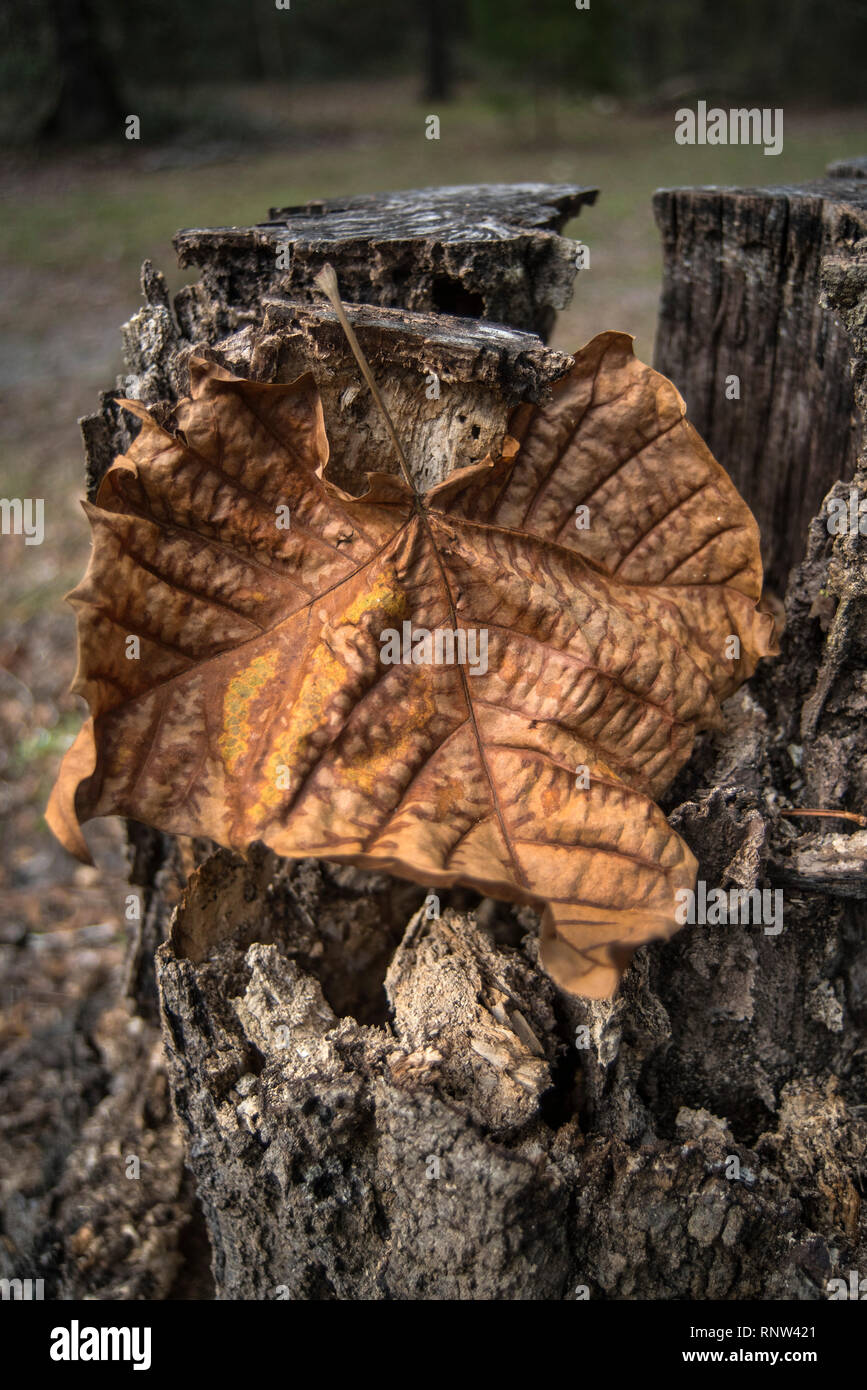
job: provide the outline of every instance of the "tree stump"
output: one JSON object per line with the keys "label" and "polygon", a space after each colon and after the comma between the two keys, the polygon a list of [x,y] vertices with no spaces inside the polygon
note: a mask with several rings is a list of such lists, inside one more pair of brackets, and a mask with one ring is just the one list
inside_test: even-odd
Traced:
{"label": "tree stump", "polygon": [[[699,425],[761,517],[772,574],[802,556],[789,588],[783,653],[726,705],[726,730],[702,743],[668,799],[672,820],[696,854],[707,886],[785,889],[784,929],[694,926],[638,952],[615,1002],[565,998],[537,967],[536,915],[454,890],[430,919],[416,886],[312,860],[293,864],[255,847],[247,858],[133,827],[134,875],[146,894],[130,985],[147,1012],[151,955],[157,944],[157,981],[171,1090],[208,1235],[217,1298],[824,1298],[827,1279],[867,1261],[858,1185],[867,1138],[865,1054],[858,1035],[867,1018],[866,831],[780,817],[785,805],[864,810],[867,771],[864,537],[831,534],[817,509],[825,490],[867,489],[867,456],[854,454],[851,406],[861,427],[867,411],[867,220],[854,181],[831,180],[832,193],[678,191],[659,196],[666,260],[660,366],[673,372]],[[180,255],[203,266],[203,278],[170,307],[160,276],[145,267],[146,306],[125,330],[128,371],[121,390],[159,408],[184,389],[186,361],[193,346],[244,375],[281,382],[310,366],[321,384],[331,442],[351,487],[367,467],[394,468],[376,415],[327,308],[313,302],[309,283],[324,259],[333,260],[374,371],[388,369],[389,401],[425,484],[484,454],[518,399],[538,397],[571,363],[532,334],[548,327],[575,255],[557,231],[587,191],[533,188],[443,190],[282,210],[261,227],[180,234]],[[84,426],[91,486],[127,439],[127,421],[110,398]],[[778,326],[774,377],[752,334],[771,265]],[[721,375],[740,375],[743,391],[727,417],[719,396]],[[821,400],[798,398],[801,378],[824,384]],[[697,259],[689,281],[675,260],[688,248]],[[275,273],[278,244],[290,242],[289,269]],[[731,238],[743,223],[743,257],[731,253]]]}
{"label": "tree stump", "polygon": [[863,236],[867,184],[851,162],[832,167],[827,178],[799,187],[752,189],[677,189],[658,192],[653,203],[662,236],[665,261],[655,366],[677,384],[686,401],[691,420],[733,479],[756,516],[762,534],[766,584],[782,597],[793,565],[803,558],[808,527],[833,482],[852,478],[861,443],[849,365],[853,349],[848,328],[822,295],[823,265]]}

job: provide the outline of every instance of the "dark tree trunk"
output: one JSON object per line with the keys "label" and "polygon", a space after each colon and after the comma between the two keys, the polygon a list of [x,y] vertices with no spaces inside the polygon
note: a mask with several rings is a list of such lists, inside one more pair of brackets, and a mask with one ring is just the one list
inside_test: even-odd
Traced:
{"label": "dark tree trunk", "polygon": [[420,9],[424,35],[424,99],[432,101],[448,101],[452,93],[451,25],[453,0],[422,0]]}
{"label": "dark tree trunk", "polygon": [[60,86],[56,103],[43,124],[40,134],[44,139],[72,143],[81,143],[121,136],[123,115],[115,85],[112,67],[102,48],[97,20],[90,0],[64,0],[48,7],[55,31],[57,59],[60,75]]}

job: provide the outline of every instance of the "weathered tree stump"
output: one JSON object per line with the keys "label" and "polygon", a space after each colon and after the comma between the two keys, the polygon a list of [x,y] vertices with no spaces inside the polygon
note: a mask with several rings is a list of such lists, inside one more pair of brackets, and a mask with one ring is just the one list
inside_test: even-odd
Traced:
{"label": "weathered tree stump", "polygon": [[571,294],[575,271],[575,249],[559,235],[568,219],[596,200],[596,190],[568,185],[523,185],[441,188],[313,202],[303,206],[271,209],[268,221],[249,228],[190,229],[179,233],[174,242],[182,265],[196,264],[203,270],[200,282],[177,296],[178,321],[189,338],[210,340],[256,309],[266,294],[277,293],[295,299],[318,299],[312,281],[326,260],[335,265],[343,297],[351,302],[487,319],[545,335]]}
{"label": "weathered tree stump", "polygon": [[[255,849],[247,859],[133,827],[136,876],[146,886],[146,925],[136,951],[132,985],[146,1009],[149,960],[182,893],[157,962],[171,1090],[210,1240],[217,1298],[374,1298],[824,1298],[827,1278],[867,1261],[858,1187],[867,1139],[865,1053],[858,1034],[867,1020],[865,831],[821,833],[778,815],[784,806],[866,807],[864,537],[832,535],[801,498],[867,484],[867,457],[853,454],[852,402],[860,428],[867,409],[867,220],[853,183],[844,193],[726,194],[666,193],[657,204],[667,257],[661,359],[762,520],[773,574],[803,555],[789,589],[783,653],[728,703],[726,731],[703,742],[668,800],[673,820],[695,852],[708,886],[785,888],[784,930],[772,936],[758,926],[687,927],[669,943],[640,950],[614,1003],[566,999],[538,969],[535,914],[457,893],[443,896],[443,917],[428,921],[418,887],[309,860],[296,865]],[[586,193],[538,188],[405,195],[282,212],[260,228],[181,234],[181,254],[203,265],[202,282],[181,295],[175,322],[159,276],[145,269],[146,307],[126,329],[127,392],[157,406],[181,392],[192,347],[260,380],[287,380],[309,365],[321,383],[332,447],[350,487],[367,466],[393,467],[379,422],[327,309],[313,302],[309,281],[326,258],[335,261],[363,343],[389,385],[389,401],[425,483],[483,454],[517,399],[539,395],[570,363],[526,332],[545,327],[571,253],[555,230]],[[126,440],[127,423],[109,398],[85,427],[92,482]],[[774,380],[750,330],[772,264],[778,316]],[[503,325],[444,316],[443,309],[503,306],[503,266],[524,273]],[[734,255],[720,219],[748,218],[753,271]],[[725,417],[719,374],[741,376],[741,398]],[[477,300],[436,302],[441,273]],[[801,233],[788,256],[779,222],[795,207]],[[287,281],[274,274],[277,241],[293,241]],[[673,260],[687,244],[697,259],[689,283]],[[800,376],[823,384],[822,399],[797,397]],[[440,382],[440,399],[425,396],[431,374]],[[713,325],[712,349],[695,325]],[[703,197],[719,200],[716,224]],[[381,233],[397,217],[400,236]]]}
{"label": "weathered tree stump", "polygon": [[849,364],[852,346],[849,330],[822,296],[823,267],[829,258],[848,251],[863,233],[867,185],[848,162],[828,170],[835,175],[804,186],[754,189],[679,189],[659,191],[653,201],[663,241],[665,261],[655,366],[676,383],[686,401],[691,419],[751,506],[762,531],[766,583],[782,597],[793,565],[803,559],[808,525],[834,481],[851,479],[861,443]]}

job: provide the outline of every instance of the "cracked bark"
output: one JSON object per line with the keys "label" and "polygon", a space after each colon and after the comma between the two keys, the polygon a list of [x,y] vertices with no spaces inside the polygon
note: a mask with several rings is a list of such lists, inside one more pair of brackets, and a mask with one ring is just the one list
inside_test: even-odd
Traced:
{"label": "cracked bark", "polygon": [[[858,451],[867,404],[867,216],[858,180],[848,173],[807,190],[677,190],[656,200],[666,255],[659,365],[684,389],[692,417],[758,512],[777,585],[793,563],[782,655],[727,704],[726,730],[702,742],[666,802],[709,887],[785,889],[784,928],[697,925],[638,953],[615,1002],[569,1000],[537,968],[536,916],[454,891],[434,917],[415,886],[313,861],[291,864],[259,849],[243,858],[131,827],[138,880],[145,882],[147,922],[134,954],[130,985],[144,1012],[154,1004],[147,966],[182,893],[156,964],[170,1087],[212,1250],[217,1298],[578,1298],[823,1298],[827,1279],[867,1261],[860,1198],[865,1152],[867,961],[863,832],[779,816],[785,804],[864,810],[867,772],[864,537],[830,535],[818,508],[829,489],[867,488],[867,454]],[[257,228],[180,234],[178,248],[204,275],[171,309],[159,275],[145,268],[146,306],[127,329],[124,393],[167,404],[184,388],[185,361],[193,345],[260,379],[287,380],[310,365],[321,382],[330,432],[351,487],[375,455],[383,467],[382,430],[329,314],[308,291],[321,261],[334,260],[375,369],[389,365],[390,404],[427,481],[484,453],[517,398],[541,394],[569,362],[528,333],[548,327],[570,253],[557,232],[587,194],[539,188],[361,200],[282,211]],[[445,316],[435,288],[442,267],[489,319],[504,301],[503,268],[521,263],[525,279],[501,316],[514,329]],[[126,424],[109,397],[85,427],[91,486],[125,440]],[[275,241],[292,239],[291,270],[275,278]],[[722,378],[739,374],[742,398],[723,407]],[[442,383],[439,400],[424,395],[430,372]]]}

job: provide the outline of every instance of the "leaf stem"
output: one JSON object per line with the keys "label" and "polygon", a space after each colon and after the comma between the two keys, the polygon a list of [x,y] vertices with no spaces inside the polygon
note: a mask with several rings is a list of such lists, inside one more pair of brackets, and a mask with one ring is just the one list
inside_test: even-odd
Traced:
{"label": "leaf stem", "polygon": [[801,816],[835,818],[850,820],[863,827],[867,827],[867,816],[854,812],[842,810],[814,809],[795,809],[791,810],[782,810],[781,815],[785,817],[794,817]]}
{"label": "leaf stem", "polygon": [[391,417],[379,390],[371,369],[358,340],[341,301],[337,276],[331,264],[326,262],[314,279],[314,284],[328,298],[335,312],[364,378],[378,407],[384,418],[388,432],[397,454],[404,477],[413,494],[419,499],[419,494],[414,482],[407,459],[397,434]]}

